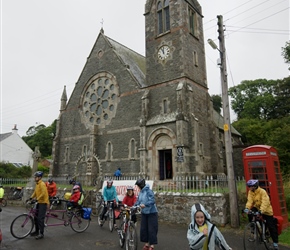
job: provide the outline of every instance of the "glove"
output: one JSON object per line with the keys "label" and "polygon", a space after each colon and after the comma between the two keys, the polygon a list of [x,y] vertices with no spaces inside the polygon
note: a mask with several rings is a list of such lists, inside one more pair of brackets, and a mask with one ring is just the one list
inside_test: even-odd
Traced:
{"label": "glove", "polygon": [[249,213],[249,209],[247,208],[245,208],[244,211],[245,213]]}
{"label": "glove", "polygon": [[32,200],[32,198],[30,198],[26,200],[26,203]]}

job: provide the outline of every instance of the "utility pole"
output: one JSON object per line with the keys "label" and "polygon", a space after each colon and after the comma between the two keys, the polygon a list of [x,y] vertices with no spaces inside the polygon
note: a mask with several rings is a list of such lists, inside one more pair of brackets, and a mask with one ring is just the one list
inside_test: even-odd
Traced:
{"label": "utility pole", "polygon": [[224,36],[223,21],[223,16],[219,15],[217,16],[218,22],[218,29],[219,37],[218,35],[219,43],[219,48],[221,63],[220,71],[221,75],[222,97],[223,107],[224,129],[225,150],[226,154],[226,160],[228,180],[229,192],[230,210],[231,226],[236,229],[239,225],[239,220],[237,196],[237,191],[233,166],[232,149],[231,130],[230,111],[228,93],[227,71],[226,62],[226,53]]}

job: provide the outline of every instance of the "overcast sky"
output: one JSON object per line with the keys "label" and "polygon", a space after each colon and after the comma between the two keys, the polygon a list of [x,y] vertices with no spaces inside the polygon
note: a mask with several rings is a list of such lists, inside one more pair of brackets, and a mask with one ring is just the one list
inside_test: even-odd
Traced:
{"label": "overcast sky", "polygon": [[[145,25],[144,12],[145,0],[1,0],[1,87],[0,92],[1,98],[0,133],[8,133],[17,123],[18,132],[21,136],[25,135],[28,128],[40,124],[49,125],[59,116],[60,98],[66,84],[69,98],[102,26],[106,35],[145,56]],[[206,55],[208,85],[210,94],[221,94],[220,71],[216,64],[219,54],[217,50],[213,50],[206,42],[209,37],[218,44],[217,35],[217,15],[223,15],[225,26],[228,76],[228,83],[229,87],[237,85],[243,80],[254,80],[259,78],[274,79],[281,79],[289,76],[288,66],[281,55],[281,49],[289,39],[289,0],[200,0],[204,17],[204,31]]]}

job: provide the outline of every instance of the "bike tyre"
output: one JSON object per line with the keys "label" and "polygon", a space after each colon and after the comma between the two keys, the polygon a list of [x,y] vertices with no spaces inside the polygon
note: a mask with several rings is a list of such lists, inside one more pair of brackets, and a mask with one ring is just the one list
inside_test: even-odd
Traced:
{"label": "bike tyre", "polygon": [[112,209],[110,209],[108,218],[109,220],[108,224],[109,222],[109,228],[110,232],[113,232],[114,226],[113,220],[114,222],[113,218],[114,214],[114,210]]}
{"label": "bike tyre", "polygon": [[120,229],[119,236],[119,244],[122,249],[124,246],[125,241],[126,237],[126,235],[123,229],[124,229],[124,226],[125,222],[122,222],[121,226],[120,224],[120,228],[119,231]]}
{"label": "bike tyre", "polygon": [[126,231],[126,246],[126,250],[137,250],[138,244],[138,239],[137,230],[135,224],[131,221]]}
{"label": "bike tyre", "polygon": [[70,220],[70,225],[73,231],[77,232],[78,233],[84,232],[89,226],[90,224],[90,219],[83,219],[81,216],[81,214],[76,213],[74,214],[73,214]]}
{"label": "bike tyre", "polygon": [[104,205],[101,205],[98,209],[98,213],[97,211],[98,215],[98,224],[101,228],[103,226],[102,222],[101,217],[102,214],[104,209]]}
{"label": "bike tyre", "polygon": [[264,244],[266,249],[268,250],[272,250],[273,248],[273,241],[270,235],[269,229],[267,227],[265,231],[265,239]]}
{"label": "bike tyre", "polygon": [[3,198],[1,204],[2,207],[6,207],[7,205],[7,200]]}
{"label": "bike tyre", "polygon": [[[256,224],[253,222],[246,224],[244,231],[243,242],[244,250],[251,250],[255,249],[256,243]],[[251,233],[254,232],[254,234]]]}
{"label": "bike tyre", "polygon": [[30,235],[34,227],[34,222],[33,217],[27,214],[22,214],[18,216],[12,221],[12,222],[10,226],[10,231],[13,237],[17,238],[18,239],[22,239]]}

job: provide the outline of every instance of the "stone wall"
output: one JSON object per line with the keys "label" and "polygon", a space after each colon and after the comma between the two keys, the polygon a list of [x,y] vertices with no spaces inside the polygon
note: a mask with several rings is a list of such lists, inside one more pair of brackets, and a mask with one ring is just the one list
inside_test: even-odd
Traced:
{"label": "stone wall", "polygon": [[[230,218],[229,213],[230,210],[229,207],[228,195],[226,194],[214,193],[216,194],[194,193],[185,193],[159,192],[155,194],[156,202],[159,214],[159,220],[171,223],[175,223],[188,225],[191,220],[191,207],[196,203],[200,203],[207,209],[211,216],[211,221],[217,225],[222,226],[226,225],[229,221]],[[24,205],[24,201],[30,197],[33,191],[33,188],[26,188],[24,194],[23,201],[9,201],[9,205]],[[94,200],[94,195],[96,194],[96,190],[92,190],[85,193],[86,198],[84,206],[92,207],[92,200]],[[58,189],[58,196],[61,197],[67,192],[70,192],[70,190],[64,189]]]}

